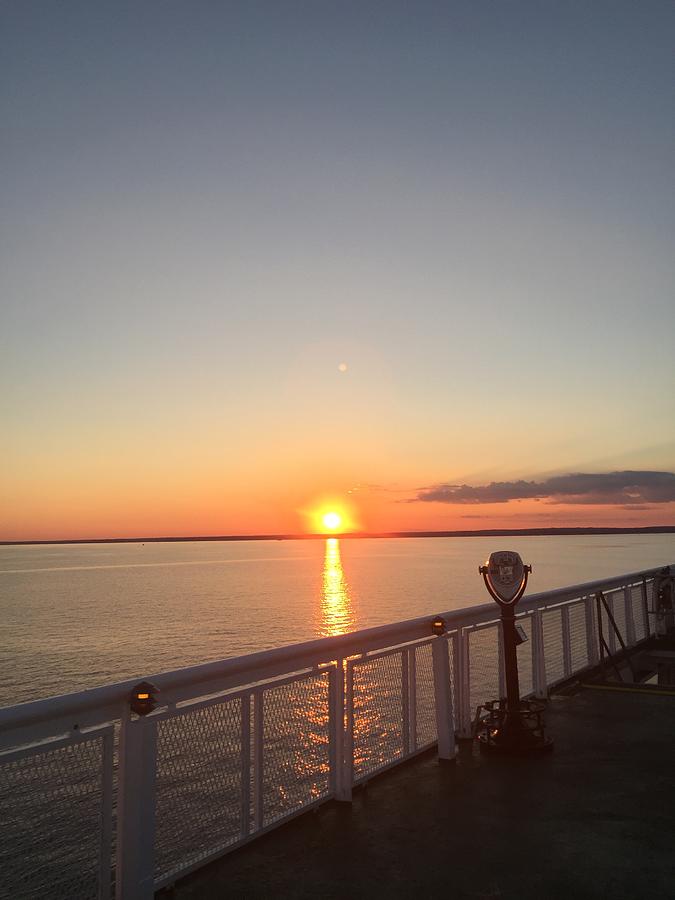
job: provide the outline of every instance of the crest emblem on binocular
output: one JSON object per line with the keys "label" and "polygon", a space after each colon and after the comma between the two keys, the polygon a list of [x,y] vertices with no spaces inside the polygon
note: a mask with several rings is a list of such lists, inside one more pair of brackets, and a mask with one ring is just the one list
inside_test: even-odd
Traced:
{"label": "crest emblem on binocular", "polygon": [[491,554],[487,563],[483,569],[487,585],[494,598],[501,604],[509,605],[517,601],[522,594],[525,578],[525,567],[519,554],[513,551],[496,551]]}

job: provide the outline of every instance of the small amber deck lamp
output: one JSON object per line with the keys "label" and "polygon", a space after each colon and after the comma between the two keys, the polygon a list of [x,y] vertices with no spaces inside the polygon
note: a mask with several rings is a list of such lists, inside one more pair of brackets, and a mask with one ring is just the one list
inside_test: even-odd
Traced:
{"label": "small amber deck lamp", "polygon": [[431,626],[433,634],[438,635],[443,635],[446,631],[446,624],[445,620],[441,616],[437,616],[432,620]]}
{"label": "small amber deck lamp", "polygon": [[152,712],[158,706],[157,695],[159,692],[158,688],[149,682],[145,681],[135,686],[130,695],[130,707],[133,712],[140,716],[144,716]]}

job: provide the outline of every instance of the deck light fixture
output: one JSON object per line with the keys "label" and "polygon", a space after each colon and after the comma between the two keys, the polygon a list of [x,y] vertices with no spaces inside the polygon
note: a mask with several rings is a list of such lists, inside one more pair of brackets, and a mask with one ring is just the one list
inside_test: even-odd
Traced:
{"label": "deck light fixture", "polygon": [[440,616],[436,616],[433,620],[431,624],[432,632],[436,635],[443,635],[446,631],[446,624],[445,620]]}
{"label": "deck light fixture", "polygon": [[149,682],[145,681],[135,686],[130,695],[130,707],[133,712],[140,716],[144,716],[152,712],[158,706],[157,695],[159,692],[158,688]]}

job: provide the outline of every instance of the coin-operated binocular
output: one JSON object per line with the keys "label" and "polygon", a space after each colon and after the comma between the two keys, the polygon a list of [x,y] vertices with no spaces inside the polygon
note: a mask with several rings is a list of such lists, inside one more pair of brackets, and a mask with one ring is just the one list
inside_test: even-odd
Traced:
{"label": "coin-operated binocular", "polygon": [[520,700],[517,655],[517,646],[526,639],[523,629],[516,623],[515,608],[525,591],[532,566],[523,564],[520,554],[513,551],[498,551],[492,553],[486,563],[478,568],[483,577],[488,591],[501,608],[501,622],[506,690],[506,697],[486,702],[477,712],[475,728],[481,749],[491,752],[518,755],[536,753],[552,749],[552,740],[545,735],[543,721],[544,703],[532,699]]}

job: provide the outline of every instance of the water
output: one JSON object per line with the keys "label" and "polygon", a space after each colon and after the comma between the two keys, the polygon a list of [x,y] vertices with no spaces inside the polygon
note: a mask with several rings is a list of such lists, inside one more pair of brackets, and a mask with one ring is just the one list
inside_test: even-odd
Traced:
{"label": "water", "polygon": [[6,705],[317,637],[485,602],[488,598],[476,568],[492,550],[508,545],[534,566],[529,592],[607,577],[675,561],[675,534],[658,535],[613,535],[498,538],[393,539],[265,542],[64,545],[0,547],[0,617],[3,635],[0,652],[0,705]]}
{"label": "water", "polygon": [[[487,596],[476,568],[501,542],[491,538],[448,539],[95,545],[0,548],[0,611],[4,636],[0,666],[0,701],[11,703],[309,638],[485,602]],[[9,824],[0,843],[0,866],[6,874],[0,893],[7,898],[59,892],[64,896],[95,896],[100,800],[100,737],[70,748],[70,753],[49,749],[0,768],[0,805]],[[169,878],[239,840],[242,797],[242,700],[224,698],[219,703],[185,710],[157,721],[155,876]],[[267,687],[263,707],[264,761],[262,769],[263,827],[329,794],[328,676],[323,672],[293,683]],[[535,567],[530,589],[541,590],[660,565],[675,559],[675,535],[654,536],[532,537],[506,541]],[[355,663],[353,686],[354,776],[366,777],[405,755],[401,656],[389,655]],[[416,749],[436,740],[430,646],[416,649]],[[471,705],[496,695],[496,633],[488,628],[472,641]],[[525,643],[521,676],[530,669],[530,644]]]}

